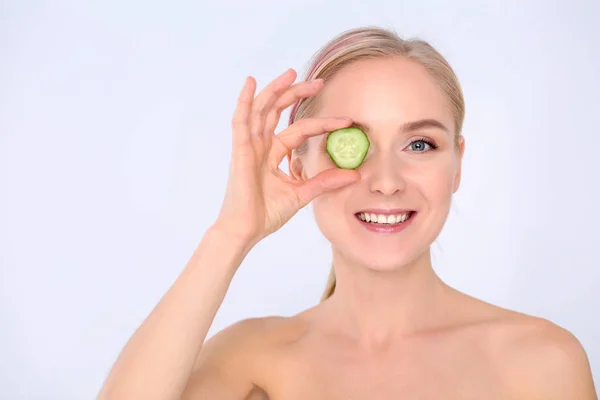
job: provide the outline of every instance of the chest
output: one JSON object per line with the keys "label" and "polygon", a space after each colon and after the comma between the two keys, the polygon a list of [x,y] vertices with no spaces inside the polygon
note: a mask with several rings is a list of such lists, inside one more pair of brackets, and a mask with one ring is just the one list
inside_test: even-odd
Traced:
{"label": "chest", "polygon": [[489,400],[510,398],[489,358],[472,346],[455,343],[451,347],[440,344],[431,344],[427,346],[404,349],[391,350],[376,357],[353,356],[349,353],[332,349],[315,352],[306,350],[298,353],[286,360],[273,376],[270,400],[321,399],[334,400],[341,399],[348,400],[379,399],[422,400],[483,399]]}

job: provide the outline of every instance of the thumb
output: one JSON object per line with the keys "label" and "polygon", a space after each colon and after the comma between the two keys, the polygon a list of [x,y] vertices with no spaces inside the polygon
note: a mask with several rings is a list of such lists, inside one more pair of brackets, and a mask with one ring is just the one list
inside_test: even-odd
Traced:
{"label": "thumb", "polygon": [[306,181],[297,189],[302,208],[309,203],[315,198],[325,192],[341,188],[357,181],[360,179],[360,175],[358,171],[354,170],[346,170],[337,168],[333,168],[321,172],[312,178]]}

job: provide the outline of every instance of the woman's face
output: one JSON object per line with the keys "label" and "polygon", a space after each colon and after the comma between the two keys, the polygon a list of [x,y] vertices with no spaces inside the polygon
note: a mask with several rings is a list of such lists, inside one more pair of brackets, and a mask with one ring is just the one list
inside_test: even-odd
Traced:
{"label": "woman's face", "polygon": [[[463,145],[461,137],[460,150],[456,149],[454,139],[454,122],[448,99],[424,68],[412,61],[400,58],[360,60],[339,71],[325,86],[316,116],[344,116],[350,118],[365,130],[371,144],[364,162],[358,169],[362,178],[355,183],[338,190],[321,195],[313,201],[313,209],[319,229],[332,244],[334,250],[350,261],[359,263],[373,269],[388,270],[410,263],[425,253],[441,231],[449,212],[452,194],[458,189]],[[336,167],[325,149],[326,134],[309,139],[307,153],[299,160],[306,179],[312,177],[323,170]]]}

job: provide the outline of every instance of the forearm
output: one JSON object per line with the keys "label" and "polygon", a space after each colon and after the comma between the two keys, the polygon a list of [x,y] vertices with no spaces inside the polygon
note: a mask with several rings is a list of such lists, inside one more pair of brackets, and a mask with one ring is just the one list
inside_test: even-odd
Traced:
{"label": "forearm", "polygon": [[98,398],[103,400],[122,399],[177,399],[183,391],[191,373],[195,362],[216,313],[221,304],[236,270],[250,249],[251,245],[233,238],[215,228],[211,228],[206,234],[179,277],[125,346],[112,369]]}

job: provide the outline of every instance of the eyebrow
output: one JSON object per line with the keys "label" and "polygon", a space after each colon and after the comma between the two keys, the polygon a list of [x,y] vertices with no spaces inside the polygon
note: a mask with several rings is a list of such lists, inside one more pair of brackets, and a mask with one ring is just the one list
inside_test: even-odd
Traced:
{"label": "eyebrow", "polygon": [[[451,131],[447,128],[444,124],[437,120],[433,119],[424,119],[405,123],[400,127],[399,132],[402,133],[408,133],[416,131],[421,129],[428,128],[436,128],[444,131],[448,133]],[[366,133],[372,132],[371,128],[368,124],[361,122],[353,120],[352,126],[362,130]]]}

